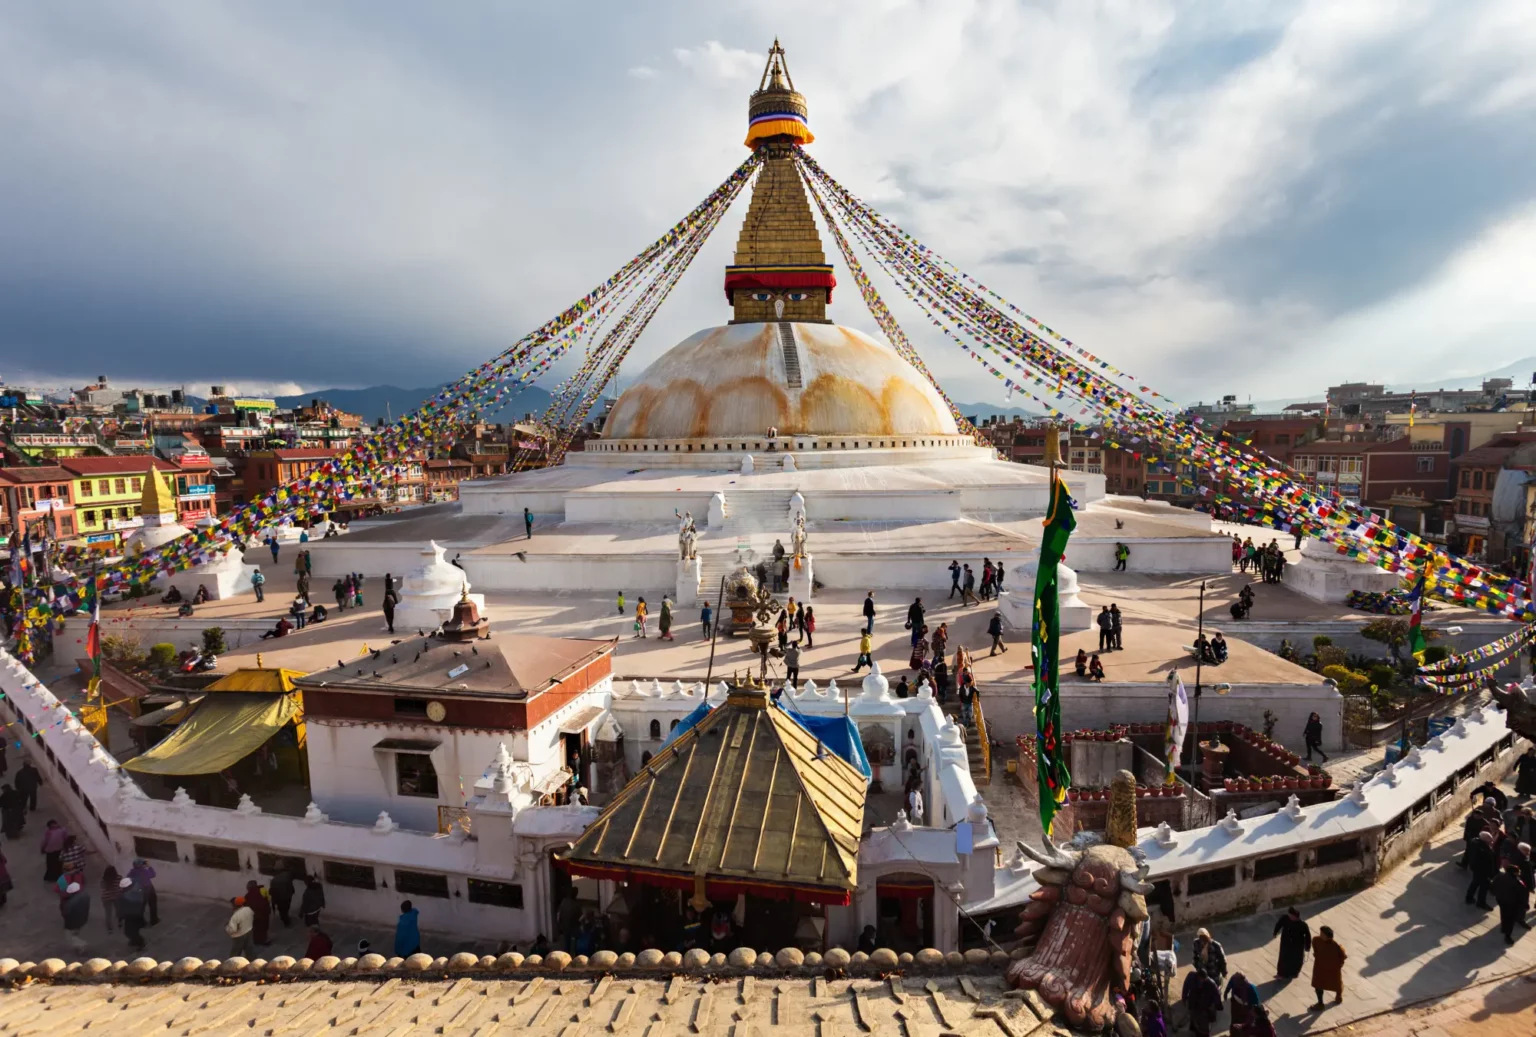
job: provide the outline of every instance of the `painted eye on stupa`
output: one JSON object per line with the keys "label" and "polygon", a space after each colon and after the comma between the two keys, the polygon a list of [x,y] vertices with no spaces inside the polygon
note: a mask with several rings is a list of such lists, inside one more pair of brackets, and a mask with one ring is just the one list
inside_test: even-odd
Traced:
{"label": "painted eye on stupa", "polygon": [[791,301],[805,301],[808,297],[808,293],[802,292],[793,292],[788,294],[787,298]]}
{"label": "painted eye on stupa", "polygon": [[757,292],[752,295],[753,300],[762,302],[766,302],[772,299],[771,293],[765,292]]}

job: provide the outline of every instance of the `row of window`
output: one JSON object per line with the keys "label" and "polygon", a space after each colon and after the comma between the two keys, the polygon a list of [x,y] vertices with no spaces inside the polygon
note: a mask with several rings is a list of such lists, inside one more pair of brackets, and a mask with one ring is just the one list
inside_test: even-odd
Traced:
{"label": "row of window", "polygon": [[[404,896],[448,899],[452,896],[447,875],[397,869],[393,869],[394,889]],[[470,878],[466,880],[470,903],[518,909],[523,908],[523,892],[520,884]],[[323,860],[321,872],[324,883],[334,886],[370,890],[379,888],[378,873],[372,865]],[[239,872],[243,868],[238,847],[193,843],[191,864],[213,870]],[[311,874],[305,858],[258,851],[256,868],[261,875],[274,875],[281,866],[297,879]],[[175,840],[135,837],[135,854],[144,859],[182,863]]]}
{"label": "row of window", "polygon": [[[1186,894],[1192,896],[1216,892],[1235,887],[1237,879],[1236,865],[1191,872],[1186,881]],[[1259,881],[1296,873],[1301,869],[1301,855],[1299,850],[1256,859],[1253,865],[1253,879]],[[1315,866],[1324,866],[1356,860],[1361,856],[1362,845],[1359,837],[1326,843],[1317,847],[1315,853]]]}
{"label": "row of window", "polygon": [[[1460,476],[1460,489],[1483,489],[1485,484],[1484,471],[1480,469],[1476,470],[1462,469]],[[1493,487],[1496,480],[1496,472],[1490,471],[1487,475],[1486,483],[1489,488]]]}
{"label": "row of window", "polygon": [[1488,517],[1491,513],[1491,506],[1488,502],[1476,501],[1469,501],[1460,497],[1456,502],[1456,510],[1458,514],[1473,516],[1481,516]]}
{"label": "row of window", "polygon": [[[588,444],[588,449],[595,451],[615,452],[642,451],[668,452],[694,451],[693,443],[672,444],[664,443],[655,446],[645,443],[635,445],[622,441],[596,442]],[[908,441],[852,441],[852,449],[925,447],[950,445],[970,442],[964,437],[951,437],[944,439],[928,439]],[[746,443],[717,443],[708,446],[710,450],[719,451],[723,446],[725,450],[765,450],[764,442]],[[794,440],[791,436],[767,443],[766,450],[791,449]],[[831,441],[812,440],[803,448],[816,450],[833,448]],[[839,441],[835,449],[850,449],[849,441]],[[702,442],[697,448],[702,452],[707,448]]]}
{"label": "row of window", "polygon": [[81,480],[80,485],[80,497],[90,497],[98,494],[102,496],[123,495],[130,492],[137,493],[142,492],[143,484],[142,478],[136,477],[130,479],[118,478],[114,480],[104,479],[96,480],[94,492],[91,480]]}

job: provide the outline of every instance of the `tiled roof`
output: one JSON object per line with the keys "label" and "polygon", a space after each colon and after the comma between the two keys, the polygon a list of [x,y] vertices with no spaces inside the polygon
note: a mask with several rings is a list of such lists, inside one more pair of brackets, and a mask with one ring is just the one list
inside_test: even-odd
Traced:
{"label": "tiled roof", "polygon": [[60,467],[77,476],[122,475],[143,473],[149,470],[150,465],[163,472],[179,472],[179,468],[173,463],[145,455],[131,456],[63,458],[59,463]]}
{"label": "tiled roof", "polygon": [[0,469],[0,478],[11,482],[28,484],[58,481],[66,481],[71,478],[58,464],[28,467],[19,466]]}

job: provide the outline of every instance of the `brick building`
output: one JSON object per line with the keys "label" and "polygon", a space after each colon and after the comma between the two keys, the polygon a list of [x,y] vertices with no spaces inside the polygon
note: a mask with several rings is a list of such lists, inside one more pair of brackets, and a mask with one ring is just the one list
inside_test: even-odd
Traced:
{"label": "brick building", "polygon": [[27,527],[42,521],[50,537],[60,540],[69,539],[76,535],[77,527],[73,496],[73,479],[59,465],[0,469],[0,491],[4,496],[3,506],[0,510],[0,537],[7,537],[19,525]]}
{"label": "brick building", "polygon": [[1221,431],[1235,444],[1245,444],[1247,449],[1266,455],[1283,464],[1289,465],[1294,448],[1318,437],[1321,420],[1315,417],[1299,416],[1237,418],[1227,422]]}
{"label": "brick building", "polygon": [[[144,476],[153,468],[171,480],[177,489],[178,523],[193,524],[213,512],[212,473],[207,467],[184,469],[173,463],[147,455],[118,457],[87,457],[66,459],[58,465],[70,478],[78,533],[89,536],[113,533],[120,537],[139,528]],[[211,487],[206,491],[193,489],[204,485]]]}

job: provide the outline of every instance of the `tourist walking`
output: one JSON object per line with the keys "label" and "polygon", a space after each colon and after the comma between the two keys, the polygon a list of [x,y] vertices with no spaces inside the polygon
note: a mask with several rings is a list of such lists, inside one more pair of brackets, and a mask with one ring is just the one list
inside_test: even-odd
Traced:
{"label": "tourist walking", "polygon": [[43,879],[44,883],[54,883],[64,873],[61,857],[65,842],[69,837],[69,831],[51,818],[47,823],[39,851],[45,856],[45,868]]}
{"label": "tourist walking", "polygon": [[141,951],[145,948],[145,941],[141,932],[144,927],[146,900],[144,892],[132,878],[125,877],[119,880],[119,896],[117,902],[117,912],[122,924],[124,934],[132,948]]}
{"label": "tourist walking", "polygon": [[671,631],[673,617],[670,599],[664,594],[661,604],[658,622],[659,640],[674,641]]}
{"label": "tourist walking", "polygon": [[957,595],[961,593],[961,581],[963,570],[958,560],[952,560],[948,570],[952,581],[952,585],[948,600],[952,600]]}
{"label": "tourist walking", "polygon": [[525,539],[531,540],[534,519],[533,515],[528,507],[524,507],[523,511],[523,515],[525,526]]}
{"label": "tourist walking", "polygon": [[1516,794],[1521,796],[1536,795],[1536,746],[1527,749],[1516,762],[1515,769],[1517,776],[1515,787]]}
{"label": "tourist walking", "polygon": [[648,606],[643,596],[637,599],[635,611],[634,637],[643,638],[647,637],[646,628],[646,623],[648,615]]}
{"label": "tourist walking", "polygon": [[1193,963],[1201,968],[1219,984],[1226,978],[1228,967],[1222,944],[1214,939],[1206,928],[1199,928],[1192,943],[1192,955]]}
{"label": "tourist walking", "polygon": [[992,585],[994,580],[995,572],[991,559],[984,557],[979,593],[979,597],[984,600],[989,599],[992,593]]}
{"label": "tourist walking", "polygon": [[405,900],[400,903],[400,912],[395,929],[394,944],[394,955],[403,959],[421,952],[421,944],[419,928],[419,910],[414,908],[411,901]]}
{"label": "tourist walking", "polygon": [[1126,571],[1127,565],[1130,552],[1128,547],[1123,543],[1117,542],[1114,551],[1115,562],[1114,571]]}
{"label": "tourist walking", "polygon": [[10,784],[0,785],[0,835],[7,839],[14,840],[18,838],[25,825],[25,796]]}
{"label": "tourist walking", "polygon": [[1466,855],[1467,867],[1471,874],[1471,881],[1466,892],[1465,903],[1472,904],[1489,911],[1492,906],[1486,901],[1497,867],[1497,858],[1494,845],[1495,833],[1485,827],[1469,845]]}
{"label": "tourist walking", "polygon": [[1000,559],[995,566],[994,581],[993,588],[995,597],[1004,591],[1004,585],[1005,571],[1003,562]]}
{"label": "tourist walking", "polygon": [[925,610],[920,597],[916,597],[913,603],[909,608],[905,628],[911,632],[911,643],[915,645],[921,636],[925,615]]}
{"label": "tourist walking", "polygon": [[1331,926],[1320,926],[1318,935],[1312,940],[1313,962],[1312,986],[1317,1000],[1312,1006],[1313,1011],[1324,1008],[1324,991],[1335,993],[1334,1004],[1342,1002],[1342,970],[1347,957],[1345,950],[1335,939]]}
{"label": "tourist walking", "polygon": [[907,804],[908,820],[911,824],[919,826],[923,825],[924,811],[924,800],[919,786],[915,785],[909,790],[907,797]]}
{"label": "tourist walking", "polygon": [[117,915],[117,902],[120,896],[120,876],[114,866],[109,865],[104,869],[100,882],[100,898],[102,902],[104,919],[107,932],[114,932]]}
{"label": "tourist walking", "polygon": [[252,937],[254,944],[258,946],[267,946],[271,944],[270,933],[271,906],[263,890],[257,881],[251,879],[247,885],[244,899],[247,907],[251,909],[253,914]]}
{"label": "tourist walking", "polygon": [[1247,979],[1244,973],[1238,972],[1232,975],[1226,986],[1225,995],[1230,1002],[1229,1034],[1241,1037],[1247,1033],[1255,1012],[1261,1005],[1261,999],[1256,987]]}
{"label": "tourist walking", "polygon": [[265,577],[258,566],[256,566],[250,578],[250,581],[258,603],[264,602],[264,589]]}
{"label": "tourist walking", "polygon": [[712,627],[713,611],[711,606],[706,600],[701,609],[700,617],[702,628],[702,634],[705,639],[712,637]]}
{"label": "tourist walking", "polygon": [[302,921],[307,926],[313,926],[318,925],[320,913],[325,907],[325,896],[318,875],[305,876],[305,887],[301,897],[300,910]]}
{"label": "tourist walking", "polygon": [[1108,606],[1102,606],[1101,611],[1095,619],[1099,634],[1098,650],[1102,652],[1110,650],[1113,645],[1113,617],[1110,612]]}
{"label": "tourist walking", "polygon": [[229,957],[240,957],[249,959],[252,951],[252,936],[254,921],[254,913],[243,897],[236,897],[231,900],[233,911],[225,927],[225,931],[230,940],[230,948]]}
{"label": "tourist walking", "polygon": [[962,670],[959,679],[958,697],[961,709],[962,724],[970,727],[974,722],[974,708],[975,692],[974,681],[968,668]]}
{"label": "tourist walking", "polygon": [[269,535],[266,540],[266,544],[270,551],[274,565],[279,561],[280,544],[274,535]]}
{"label": "tourist walking", "polygon": [[86,943],[81,933],[88,922],[90,898],[79,882],[72,882],[65,888],[65,894],[60,903],[60,910],[66,935],[71,948],[77,952],[85,949]]}
{"label": "tourist walking", "polygon": [[797,643],[791,643],[785,646],[783,655],[786,671],[786,681],[792,685],[798,680],[800,665],[800,650]]}
{"label": "tourist walking", "polygon": [[1492,880],[1491,889],[1500,912],[1500,929],[1506,945],[1515,943],[1513,933],[1516,925],[1524,925],[1525,917],[1529,907],[1529,890],[1518,863],[1511,862],[1506,864],[1501,872]]}
{"label": "tourist walking", "polygon": [[625,607],[626,603],[624,593],[621,589],[617,594],[617,608],[618,614],[623,615],[625,612]]}
{"label": "tourist walking", "polygon": [[862,614],[866,621],[866,625],[865,629],[866,633],[872,634],[874,624],[876,615],[876,610],[872,591],[867,591],[866,596],[862,608]]}
{"label": "tourist walking", "polygon": [[1316,712],[1311,712],[1304,728],[1304,739],[1307,751],[1306,758],[1310,762],[1314,750],[1318,753],[1322,761],[1326,763],[1328,758],[1322,747],[1323,729],[1320,714]]}
{"label": "tourist walking", "polygon": [[134,858],[127,877],[132,879],[136,888],[142,892],[145,911],[147,915],[147,925],[151,927],[159,923],[158,904],[158,895],[154,886],[155,870],[144,858]]}
{"label": "tourist walking", "polygon": [[802,607],[802,631],[804,635],[806,648],[814,647],[813,640],[815,629],[815,618],[813,607],[807,604]]}
{"label": "tourist walking", "polygon": [[1189,1026],[1195,1037],[1210,1037],[1212,1026],[1220,1010],[1222,999],[1221,989],[1197,964],[1186,977],[1181,993],[1186,1009]]}
{"label": "tourist walking", "polygon": [[25,797],[28,811],[35,812],[38,808],[38,791],[42,784],[42,776],[29,758],[24,760],[14,780],[14,786],[17,792]]}
{"label": "tourist walking", "polygon": [[858,673],[863,667],[868,666],[872,667],[872,636],[866,629],[860,636],[858,654],[853,672]]}
{"label": "tourist walking", "polygon": [[389,633],[394,634],[395,602],[394,597],[390,594],[386,593],[383,598],[382,603],[382,609]]}
{"label": "tourist walking", "polygon": [[1003,641],[1003,623],[1000,612],[994,612],[986,629],[991,638],[991,649],[990,656],[994,656],[1000,652],[1006,653],[1007,648]]}
{"label": "tourist walking", "polygon": [[980,604],[975,592],[976,578],[972,568],[967,564],[963,568],[961,600],[963,605]]}
{"label": "tourist walking", "polygon": [[1300,974],[1305,956],[1311,945],[1311,932],[1307,924],[1302,920],[1298,908],[1292,907],[1275,925],[1273,935],[1280,938],[1276,975],[1277,979],[1292,980]]}

